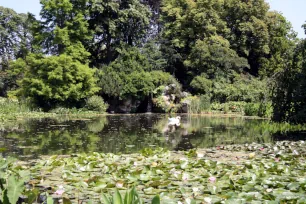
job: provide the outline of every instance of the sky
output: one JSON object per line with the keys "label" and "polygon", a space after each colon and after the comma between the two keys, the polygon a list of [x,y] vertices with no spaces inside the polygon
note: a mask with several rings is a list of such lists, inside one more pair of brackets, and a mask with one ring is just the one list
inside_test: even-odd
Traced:
{"label": "sky", "polygon": [[[268,0],[266,1],[270,3],[271,10],[275,10],[280,12],[292,23],[293,27],[294,30],[298,32],[298,37],[302,38],[306,38],[304,31],[301,27],[301,25],[305,23],[306,19],[306,11],[305,13],[306,5],[306,0]],[[41,8],[39,1],[40,0],[0,0],[0,6],[8,7],[13,9],[19,13],[25,13],[30,12],[34,14],[38,17],[39,17],[40,8]]]}

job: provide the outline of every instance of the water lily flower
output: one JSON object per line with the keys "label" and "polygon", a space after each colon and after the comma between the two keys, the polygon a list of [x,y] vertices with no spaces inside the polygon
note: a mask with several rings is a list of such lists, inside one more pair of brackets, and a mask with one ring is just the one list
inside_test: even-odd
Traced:
{"label": "water lily flower", "polygon": [[134,162],[134,166],[137,166],[138,165],[137,162]]}
{"label": "water lily flower", "polygon": [[85,171],[86,170],[85,167],[80,167],[79,171],[80,170],[81,171]]}
{"label": "water lily flower", "polygon": [[273,191],[273,189],[267,189],[265,190],[269,193]]}
{"label": "water lily flower", "polygon": [[204,199],[205,203],[210,204],[211,204],[212,199],[208,197],[205,197]]}
{"label": "water lily flower", "polygon": [[123,187],[123,183],[121,182],[117,182],[116,185],[117,188],[122,188]]}
{"label": "water lily flower", "polygon": [[199,192],[199,188],[195,187],[192,188],[193,192]]}
{"label": "water lily flower", "polygon": [[184,204],[180,201],[178,201],[178,204]]}
{"label": "water lily flower", "polygon": [[189,178],[189,174],[185,173],[183,173],[182,178],[183,181],[187,181]]}
{"label": "water lily flower", "polygon": [[279,162],[280,160],[280,158],[275,158],[275,162]]}
{"label": "water lily flower", "polygon": [[59,189],[53,193],[56,195],[60,195],[60,196],[64,194],[65,191],[63,186],[61,186],[58,187]]}
{"label": "water lily flower", "polygon": [[186,201],[187,204],[191,204],[191,199],[189,198],[187,198]]}
{"label": "water lily flower", "polygon": [[208,178],[209,182],[214,183],[216,182],[216,177],[210,177]]}
{"label": "water lily flower", "polygon": [[188,161],[188,159],[183,157],[184,158],[180,158],[180,161]]}
{"label": "water lily flower", "polygon": [[249,154],[249,158],[252,159],[255,157],[255,152]]}
{"label": "water lily flower", "polygon": [[156,167],[158,164],[156,162],[152,162],[151,166],[152,164],[152,167]]}
{"label": "water lily flower", "polygon": [[197,151],[197,157],[199,158],[203,158],[204,156],[204,154],[202,153],[198,153]]}
{"label": "water lily flower", "polygon": [[260,151],[263,151],[265,149],[262,147],[261,146]]}
{"label": "water lily flower", "polygon": [[293,153],[295,155],[299,155],[298,151],[296,150],[294,150]]}

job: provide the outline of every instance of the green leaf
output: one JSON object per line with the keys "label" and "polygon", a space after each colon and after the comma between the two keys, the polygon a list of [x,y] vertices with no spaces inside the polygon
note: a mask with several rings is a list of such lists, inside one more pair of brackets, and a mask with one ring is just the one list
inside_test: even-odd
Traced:
{"label": "green leaf", "polygon": [[160,198],[158,194],[157,196],[155,196],[152,200],[152,204],[160,204]]}
{"label": "green leaf", "polygon": [[27,202],[29,204],[30,204],[34,203],[37,199],[39,195],[39,193],[40,193],[38,189],[34,188],[36,189],[34,189],[30,191],[26,192],[26,196],[28,197]]}
{"label": "green leaf", "polygon": [[48,197],[47,200],[47,204],[54,204],[53,198],[52,197]]}
{"label": "green leaf", "polygon": [[111,204],[111,200],[110,202],[109,198],[106,198],[108,197],[104,194],[102,194],[102,202],[105,204]]}
{"label": "green leaf", "polygon": [[24,189],[24,182],[22,181],[17,181],[15,177],[14,176],[10,176],[8,179],[8,182],[7,193],[10,203],[14,204],[18,201],[19,197],[22,193]]}
{"label": "green leaf", "polygon": [[65,197],[63,197],[63,204],[72,204],[72,203],[69,198]]}
{"label": "green leaf", "polygon": [[119,193],[118,189],[116,189],[114,194],[113,197],[113,204],[123,204],[122,198],[120,192]]}

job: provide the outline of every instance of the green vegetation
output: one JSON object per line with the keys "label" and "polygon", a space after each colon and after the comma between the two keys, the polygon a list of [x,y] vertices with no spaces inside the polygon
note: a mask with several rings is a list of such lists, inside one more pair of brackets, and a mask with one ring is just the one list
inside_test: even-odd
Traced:
{"label": "green vegetation", "polygon": [[98,96],[93,96],[89,98],[86,101],[86,103],[85,108],[92,111],[103,112],[101,113],[106,112],[107,108],[108,108],[108,104],[105,103],[102,97]]}
{"label": "green vegetation", "polygon": [[[9,160],[1,159],[1,177],[2,187],[8,198],[9,202],[2,198],[3,203],[15,203],[19,196],[26,195],[27,203],[32,203],[40,199],[53,203],[60,199],[72,202],[101,203],[143,203],[137,200],[142,198],[144,202],[161,203],[189,203],[250,202],[304,203],[305,199],[305,155],[305,142],[292,142],[284,141],[273,144],[257,144],[220,146],[210,149],[191,150],[187,152],[171,152],[160,149],[145,149],[141,153],[125,155],[104,154],[96,153],[74,155],[70,157],[61,157],[55,156],[36,161],[30,165],[19,163],[14,163]],[[113,193],[112,199],[104,193]],[[29,185],[24,187],[24,180]],[[120,194],[125,194],[124,200]],[[22,179],[16,180],[20,175]],[[5,183],[7,178],[10,183]],[[227,153],[227,157],[221,156]],[[156,194],[160,195],[153,198]],[[131,189],[132,185],[136,187]]]}
{"label": "green vegetation", "polygon": [[293,123],[306,123],[306,96],[305,91],[306,85],[305,81],[306,71],[306,56],[305,52],[306,48],[306,40],[301,40],[298,44],[294,51],[292,63],[288,65],[286,69],[279,73],[276,79],[276,88],[274,92],[273,99],[273,104],[274,112],[273,119],[278,122],[287,121]]}
{"label": "green vegetation", "polygon": [[[305,40],[298,39],[290,24],[282,14],[269,10],[269,4],[264,0],[251,0],[246,2],[238,0],[221,1],[217,0],[184,0],[180,1],[166,0],[151,1],[129,0],[121,1],[59,0],[43,0],[40,21],[30,14],[18,14],[11,9],[0,7],[1,16],[0,21],[1,40],[0,49],[1,58],[0,65],[0,97],[16,97],[26,100],[45,111],[59,107],[80,109],[88,107],[93,110],[125,113],[150,111],[159,112],[182,112],[197,113],[215,111],[216,104],[221,104],[223,113],[235,112],[229,104],[248,103],[238,112],[253,116],[271,117],[273,111],[273,120],[300,123],[305,121],[304,93],[305,57]],[[99,96],[111,106],[106,106],[91,97],[90,102],[99,104],[86,104],[91,96]],[[177,86],[174,93],[168,90],[173,85]]]}

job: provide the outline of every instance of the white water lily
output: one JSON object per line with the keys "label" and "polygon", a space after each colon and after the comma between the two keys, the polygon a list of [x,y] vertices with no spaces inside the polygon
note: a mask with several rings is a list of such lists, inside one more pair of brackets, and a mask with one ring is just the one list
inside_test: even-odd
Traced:
{"label": "white water lily", "polygon": [[191,204],[191,199],[189,198],[187,198],[186,201],[187,204]]}
{"label": "white water lily", "polygon": [[208,197],[205,197],[204,200],[207,204],[211,204],[212,199]]}
{"label": "white water lily", "polygon": [[199,192],[199,188],[195,187],[192,188],[193,192]]}
{"label": "white water lily", "polygon": [[80,170],[81,171],[85,171],[86,170],[85,167],[80,167],[79,171]]}
{"label": "white water lily", "polygon": [[299,155],[298,151],[296,150],[294,150],[293,153],[295,155]]}
{"label": "white water lily", "polygon": [[198,153],[197,151],[197,157],[199,158],[203,158],[204,156],[204,154],[202,153]]}
{"label": "white water lily", "polygon": [[273,191],[273,189],[267,189],[266,191],[269,193]]}
{"label": "white water lily", "polygon": [[122,188],[123,187],[123,183],[121,182],[117,182],[116,185],[117,188]]}
{"label": "white water lily", "polygon": [[189,176],[190,178],[189,174],[185,173],[183,173],[182,178],[183,181],[185,181],[189,180]]}
{"label": "white water lily", "polygon": [[179,159],[181,160],[179,161],[188,161],[188,159],[184,157],[183,157]]}

